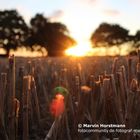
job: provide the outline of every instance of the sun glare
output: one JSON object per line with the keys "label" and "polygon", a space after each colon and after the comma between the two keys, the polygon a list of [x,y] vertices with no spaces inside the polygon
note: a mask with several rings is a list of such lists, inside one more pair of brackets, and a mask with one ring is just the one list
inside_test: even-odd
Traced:
{"label": "sun glare", "polygon": [[114,56],[119,55],[123,56],[127,55],[132,51],[134,50],[132,48],[131,45],[125,44],[119,47],[115,46],[111,47],[97,47],[93,48],[95,47],[92,48],[90,42],[83,42],[82,44],[82,42],[78,44],[77,45],[70,48],[65,51],[65,54],[68,56],[80,57],[89,56]]}
{"label": "sun glare", "polygon": [[91,46],[89,42],[82,42],[84,43],[80,43],[75,46],[74,46],[70,48],[65,51],[66,55],[71,56],[79,56],[77,57],[87,56],[91,54],[92,50]]}

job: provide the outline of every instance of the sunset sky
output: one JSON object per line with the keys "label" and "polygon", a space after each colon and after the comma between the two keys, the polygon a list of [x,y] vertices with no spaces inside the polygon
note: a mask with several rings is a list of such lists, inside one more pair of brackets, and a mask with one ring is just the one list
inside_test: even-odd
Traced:
{"label": "sunset sky", "polygon": [[54,21],[60,21],[65,24],[66,24],[72,36],[77,40],[85,40],[89,39],[90,36],[93,31],[97,28],[100,23],[104,22],[113,23],[117,23],[121,25],[130,30],[132,34],[136,32],[137,29],[140,29],[140,19],[139,21],[140,15],[140,0],[19,0],[2,0],[4,1],[0,1],[0,8],[1,10],[8,9],[17,9],[21,15],[25,18],[26,22],[27,22],[29,23],[29,19],[37,13],[42,13],[47,17],[52,17],[53,22]]}

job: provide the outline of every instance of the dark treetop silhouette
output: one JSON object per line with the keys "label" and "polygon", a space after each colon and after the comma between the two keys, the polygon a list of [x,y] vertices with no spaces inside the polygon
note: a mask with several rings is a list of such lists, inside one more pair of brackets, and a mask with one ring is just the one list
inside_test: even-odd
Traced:
{"label": "dark treetop silhouette", "polygon": [[91,38],[92,45],[93,44],[97,47],[104,46],[106,47],[114,45],[119,45],[130,40],[129,32],[128,30],[124,28],[119,25],[115,24],[102,23],[95,31],[92,35]]}
{"label": "dark treetop silhouette", "polygon": [[4,47],[7,51],[7,56],[9,53],[9,51],[11,48],[16,49],[18,45],[19,46],[22,45],[26,38],[28,33],[28,28],[25,22],[24,23],[24,19],[18,14],[16,10],[6,10],[4,11],[0,11],[0,46]]}
{"label": "dark treetop silhouette", "polygon": [[100,24],[98,28],[93,32],[90,39],[93,46],[95,47],[99,47],[103,46],[106,47],[110,47],[114,45],[117,45],[115,46],[120,47],[118,46],[124,43],[130,43],[130,41],[132,46],[135,50],[130,51],[130,54],[135,55],[137,54],[136,48],[137,50],[140,46],[140,30],[137,31],[135,35],[131,35],[129,34],[129,30],[126,29],[117,24],[113,24],[103,23],[101,24]]}
{"label": "dark treetop silhouette", "polygon": [[50,22],[49,19],[45,18],[42,14],[36,14],[36,16],[32,18],[30,24],[31,22],[30,35],[30,36],[26,42],[28,45],[32,45],[37,44],[46,47],[48,51],[48,55],[51,56],[63,56],[64,54],[64,50],[70,47],[75,44],[76,44],[75,40],[70,37],[69,34],[67,27],[64,24],[56,22]]}
{"label": "dark treetop silhouette", "polygon": [[140,30],[138,30],[133,38],[134,43],[134,47],[137,48],[139,48],[140,46]]}

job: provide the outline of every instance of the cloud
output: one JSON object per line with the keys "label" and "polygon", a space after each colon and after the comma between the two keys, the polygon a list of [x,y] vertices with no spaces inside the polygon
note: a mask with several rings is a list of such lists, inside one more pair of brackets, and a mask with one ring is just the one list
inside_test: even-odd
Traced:
{"label": "cloud", "polygon": [[102,11],[103,13],[104,14],[108,16],[112,16],[113,18],[113,16],[117,16],[121,14],[118,10],[110,9],[106,9]]}
{"label": "cloud", "polygon": [[61,10],[57,10],[55,11],[50,14],[48,14],[50,15],[46,17],[48,17],[52,20],[50,21],[58,21],[64,16],[64,12]]}

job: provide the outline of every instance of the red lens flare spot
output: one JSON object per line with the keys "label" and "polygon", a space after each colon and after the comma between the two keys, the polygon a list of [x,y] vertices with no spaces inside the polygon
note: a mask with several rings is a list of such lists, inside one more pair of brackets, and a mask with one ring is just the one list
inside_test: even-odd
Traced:
{"label": "red lens flare spot", "polygon": [[64,99],[63,95],[59,94],[56,94],[55,99],[53,99],[51,104],[50,107],[51,114],[56,117],[60,116],[64,111]]}

